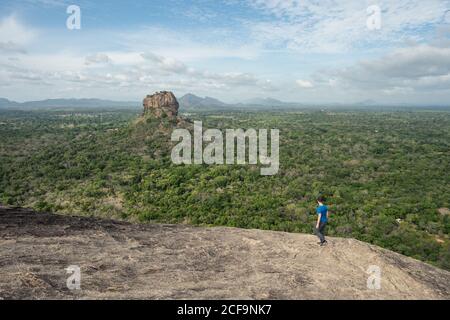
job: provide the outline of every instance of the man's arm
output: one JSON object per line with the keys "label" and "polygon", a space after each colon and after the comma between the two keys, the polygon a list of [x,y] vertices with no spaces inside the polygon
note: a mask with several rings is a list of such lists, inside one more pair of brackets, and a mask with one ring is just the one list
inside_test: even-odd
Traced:
{"label": "man's arm", "polygon": [[318,217],[316,225],[316,229],[318,229],[320,225],[320,222],[322,214],[318,214]]}

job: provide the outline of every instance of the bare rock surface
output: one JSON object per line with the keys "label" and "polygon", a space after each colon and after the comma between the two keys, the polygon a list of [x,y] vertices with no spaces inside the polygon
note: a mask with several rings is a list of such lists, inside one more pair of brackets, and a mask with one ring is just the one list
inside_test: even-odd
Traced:
{"label": "bare rock surface", "polygon": [[[40,213],[25,209],[0,207],[0,299],[103,299],[107,298],[158,299],[450,299],[450,273],[410,258],[353,239],[329,238],[329,246],[319,247],[316,238],[311,235],[220,227],[216,228],[204,228],[181,225],[147,224],[136,225],[118,221]],[[69,290],[66,285],[67,274],[65,269],[71,265],[78,265],[81,269],[81,290]],[[367,289],[367,270],[372,264],[381,268],[381,290]]]}
{"label": "bare rock surface", "polygon": [[157,118],[168,117],[172,118],[178,115],[179,104],[175,96],[172,92],[168,91],[157,92],[152,95],[148,95],[144,98],[143,103],[144,110],[142,115],[151,115]]}

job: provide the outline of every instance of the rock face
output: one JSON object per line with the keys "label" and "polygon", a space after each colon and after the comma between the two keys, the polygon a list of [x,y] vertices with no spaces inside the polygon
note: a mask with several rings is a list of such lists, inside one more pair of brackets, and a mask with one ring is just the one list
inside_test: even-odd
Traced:
{"label": "rock face", "polygon": [[155,92],[157,93],[151,95],[147,95],[145,99],[144,97],[143,104],[144,109],[143,114],[144,116],[149,115],[158,118],[168,117],[173,118],[178,115],[179,104],[175,96],[172,92],[168,91]]}
{"label": "rock face", "polygon": [[[216,228],[202,228],[183,225],[143,224],[139,225],[123,222],[86,217],[75,217],[35,212],[25,209],[8,209],[0,207],[0,299],[119,299],[123,298],[150,299],[450,299],[450,272],[436,268],[421,262],[381,248],[352,239],[328,238],[329,246],[319,247],[316,238],[311,235],[220,227]],[[81,273],[81,290],[69,290],[66,286],[69,275],[65,269],[72,265],[79,266]],[[381,280],[379,289],[367,287],[370,266],[380,267]]]}

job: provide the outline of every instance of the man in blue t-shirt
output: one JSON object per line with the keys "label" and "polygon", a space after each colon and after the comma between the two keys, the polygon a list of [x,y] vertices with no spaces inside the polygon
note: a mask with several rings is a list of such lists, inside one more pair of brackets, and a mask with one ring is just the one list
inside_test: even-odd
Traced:
{"label": "man in blue t-shirt", "polygon": [[317,198],[318,208],[317,206],[316,212],[318,216],[316,225],[315,230],[315,234],[319,237],[320,241],[319,243],[321,247],[326,244],[328,243],[325,239],[324,233],[325,227],[328,221],[328,217],[329,215],[327,206],[323,204],[324,200],[325,199],[321,196]]}

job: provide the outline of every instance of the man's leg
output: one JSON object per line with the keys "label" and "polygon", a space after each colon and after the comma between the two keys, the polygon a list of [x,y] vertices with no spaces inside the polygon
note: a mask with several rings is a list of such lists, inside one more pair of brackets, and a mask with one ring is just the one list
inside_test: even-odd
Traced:
{"label": "man's leg", "polygon": [[325,236],[325,228],[327,223],[325,222],[321,222],[319,225],[319,231],[321,235],[321,241],[322,243],[326,241]]}
{"label": "man's leg", "polygon": [[323,233],[324,225],[324,223],[322,222],[319,223],[319,228],[315,228],[315,233],[318,237],[321,243],[323,243],[325,240]]}

